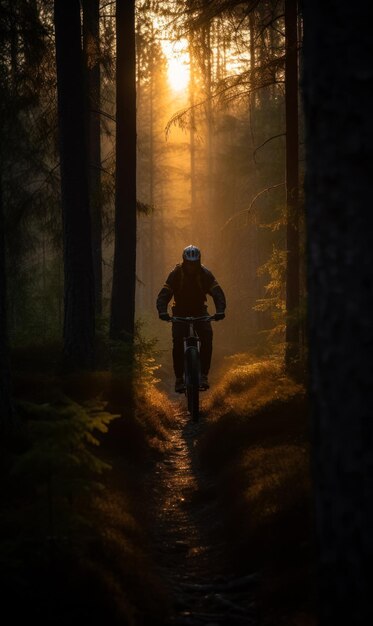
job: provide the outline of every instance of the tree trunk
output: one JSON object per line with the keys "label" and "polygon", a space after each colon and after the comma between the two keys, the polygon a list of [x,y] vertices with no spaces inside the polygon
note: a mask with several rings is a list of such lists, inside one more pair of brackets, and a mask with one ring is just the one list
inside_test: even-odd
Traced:
{"label": "tree trunk", "polygon": [[372,622],[373,610],[370,576],[373,557],[373,366],[373,293],[372,270],[373,264],[371,190],[373,151],[373,128],[371,99],[373,42],[370,23],[355,6],[335,0],[327,5],[320,0],[304,0],[304,34],[303,81],[305,108],[307,160],[306,201],[308,252],[308,266],[310,379],[313,423],[313,464],[319,557],[319,626],[339,624],[364,625]]}
{"label": "tree trunk", "polygon": [[12,412],[10,374],[9,351],[8,345],[7,318],[6,278],[5,257],[4,210],[3,205],[2,182],[0,174],[0,431],[2,435],[9,433],[12,425]]}
{"label": "tree trunk", "polygon": [[197,193],[196,170],[196,141],[195,137],[196,125],[195,96],[196,83],[195,80],[195,67],[196,63],[195,54],[195,44],[193,31],[190,34],[190,44],[189,48],[190,64],[189,93],[190,115],[190,187],[191,209],[191,239],[194,239],[196,230],[194,229],[197,222]]}
{"label": "tree trunk", "polygon": [[206,207],[207,211],[206,220],[206,227],[212,228],[214,224],[213,213],[213,156],[214,152],[213,139],[213,126],[212,85],[212,49],[211,45],[212,27],[212,23],[210,22],[205,26],[204,33],[204,51],[205,55],[204,64],[204,77],[206,89],[206,95],[207,101],[205,106],[206,122],[206,161],[207,183],[207,190]]}
{"label": "tree trunk", "polygon": [[125,339],[132,343],[134,334],[136,271],[136,65],[135,42],[135,0],[116,0],[116,34],[117,38],[116,83],[116,188],[115,211],[115,244],[111,312],[110,335],[112,339]]}
{"label": "tree trunk", "polygon": [[[149,114],[149,184],[149,203],[152,208],[154,205],[154,166],[155,162],[154,155],[154,85],[154,77],[155,67],[153,54],[152,50],[149,66],[150,75],[149,76],[150,85],[149,104],[150,109]],[[154,282],[154,268],[156,261],[154,257],[154,241],[156,236],[155,227],[155,214],[153,213],[150,217],[149,251],[148,270],[149,279],[147,283],[149,286],[149,293],[150,299],[147,303],[150,310],[156,297]],[[152,23],[151,30],[151,47],[154,47],[154,29]]]}
{"label": "tree trunk", "polygon": [[99,23],[99,0],[83,0],[83,47],[86,71],[87,105],[88,167],[88,177],[92,232],[93,265],[95,288],[95,308],[98,315],[102,315],[102,224],[101,201],[101,144],[100,121],[100,46]]}
{"label": "tree trunk", "polygon": [[285,0],[285,43],[286,47],[285,68],[285,97],[286,119],[286,191],[287,213],[287,254],[286,277],[286,354],[285,358],[287,369],[291,372],[299,361],[300,340],[299,325],[299,208],[299,188],[298,107],[298,63],[297,40],[297,0]]}
{"label": "tree trunk", "polygon": [[91,237],[91,224],[89,206],[85,125],[85,104],[83,84],[83,63],[81,43],[80,0],[55,0],[54,4],[59,128],[64,254],[64,344],[65,353],[73,365],[80,367],[89,367],[93,365],[95,323],[94,290]]}
{"label": "tree trunk", "polygon": [[254,87],[256,83],[255,74],[256,65],[255,44],[255,20],[254,11],[250,11],[249,16],[249,21],[250,43],[250,107],[255,108],[255,92]]}

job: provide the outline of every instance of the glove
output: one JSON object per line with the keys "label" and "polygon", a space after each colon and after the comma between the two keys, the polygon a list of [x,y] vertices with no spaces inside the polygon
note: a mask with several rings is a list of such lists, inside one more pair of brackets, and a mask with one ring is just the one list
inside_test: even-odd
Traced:
{"label": "glove", "polygon": [[225,317],[225,313],[223,312],[217,312],[215,315],[215,321],[223,320]]}
{"label": "glove", "polygon": [[160,313],[159,314],[159,318],[164,321],[170,321],[170,315],[166,312],[162,312]]}

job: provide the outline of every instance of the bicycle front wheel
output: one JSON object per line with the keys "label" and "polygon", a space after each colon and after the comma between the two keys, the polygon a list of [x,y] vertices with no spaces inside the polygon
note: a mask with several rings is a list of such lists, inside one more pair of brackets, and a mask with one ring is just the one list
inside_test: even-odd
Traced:
{"label": "bicycle front wheel", "polygon": [[199,354],[198,350],[190,349],[186,351],[186,390],[188,409],[193,421],[198,421],[199,417]]}

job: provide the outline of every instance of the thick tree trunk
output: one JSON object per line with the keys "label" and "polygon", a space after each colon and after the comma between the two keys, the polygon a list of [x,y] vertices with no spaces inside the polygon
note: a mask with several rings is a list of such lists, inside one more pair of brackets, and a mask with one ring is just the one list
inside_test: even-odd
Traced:
{"label": "thick tree trunk", "polygon": [[95,308],[98,315],[102,314],[102,224],[101,201],[101,144],[100,121],[100,63],[99,0],[83,0],[83,47],[86,71],[86,78],[88,157],[88,177],[92,232],[92,244],[95,291]]}
{"label": "thick tree trunk", "polygon": [[5,251],[4,215],[1,174],[0,176],[0,431],[2,435],[9,433],[12,425],[12,413],[10,374],[9,351],[8,345],[7,322],[6,277],[5,258],[6,258]]}
{"label": "thick tree trunk", "polygon": [[110,335],[112,339],[124,339],[132,342],[134,334],[136,271],[136,65],[135,42],[135,0],[117,0],[116,7],[117,58],[116,63],[117,80],[116,85],[116,189],[115,212],[115,244],[111,312]]}
{"label": "thick tree trunk", "polygon": [[56,48],[59,130],[64,251],[64,346],[66,354],[74,365],[81,367],[91,367],[93,363],[95,320],[93,266],[92,262],[91,229],[87,175],[87,165],[85,125],[84,77],[81,38],[80,5],[79,0],[54,0],[54,11]]}
{"label": "thick tree trunk", "polygon": [[319,542],[320,626],[343,624],[358,626],[372,623],[373,611],[370,582],[373,557],[373,324],[373,262],[371,188],[373,153],[373,129],[371,95],[373,80],[372,66],[373,42],[370,23],[355,6],[334,0],[326,4],[320,0],[304,0],[304,66],[303,83],[305,103],[307,160],[306,209],[307,214],[310,372],[313,425],[313,465],[316,499],[317,529]]}
{"label": "thick tree trunk", "polygon": [[299,190],[298,103],[298,63],[297,40],[297,0],[285,0],[285,31],[286,47],[285,70],[285,97],[286,119],[286,190],[287,212],[287,254],[286,277],[286,363],[287,369],[291,372],[299,360],[300,346],[299,301]]}

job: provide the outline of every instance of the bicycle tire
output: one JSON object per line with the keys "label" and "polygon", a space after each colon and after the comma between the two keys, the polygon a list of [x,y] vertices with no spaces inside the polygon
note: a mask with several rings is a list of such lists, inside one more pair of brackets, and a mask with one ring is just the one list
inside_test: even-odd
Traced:
{"label": "bicycle tire", "polygon": [[191,416],[193,421],[198,421],[199,417],[199,381],[200,377],[199,372],[200,365],[199,360],[199,351],[194,349],[189,349],[186,353],[186,390],[188,411]]}

